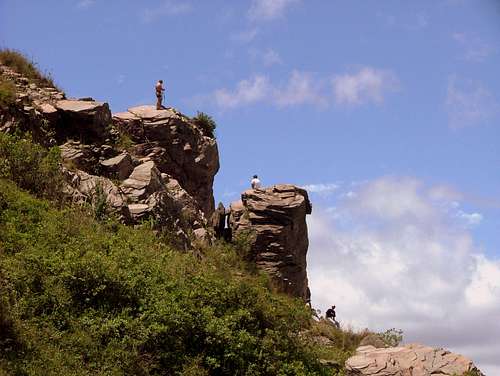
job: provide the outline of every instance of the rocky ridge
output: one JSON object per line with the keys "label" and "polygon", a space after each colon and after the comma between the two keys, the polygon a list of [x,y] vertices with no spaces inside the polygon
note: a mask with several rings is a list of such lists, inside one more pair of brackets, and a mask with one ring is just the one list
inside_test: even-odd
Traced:
{"label": "rocky ridge", "polygon": [[[133,224],[150,219],[156,228],[169,228],[175,235],[178,245],[188,249],[191,239],[210,240],[207,218],[214,211],[213,180],[219,168],[217,144],[213,136],[202,126],[174,109],[157,110],[152,106],[142,106],[131,108],[128,112],[112,115],[107,103],[95,101],[91,98],[67,99],[64,93],[54,88],[40,87],[8,67],[0,66],[1,75],[15,83],[17,93],[15,105],[0,114],[0,131],[11,133],[19,129],[31,132],[36,141],[48,146],[59,145],[64,165],[63,170],[66,182],[64,191],[70,200],[76,203],[104,204],[106,211],[117,213],[125,223]],[[124,139],[129,142],[122,146]]]}
{"label": "rocky ridge", "polygon": [[355,355],[347,360],[345,367],[347,376],[429,376],[433,375],[446,376],[462,375],[467,372],[472,372],[479,376],[483,374],[475,367],[471,360],[461,355],[442,349],[437,349],[419,344],[409,344],[405,346],[386,348],[376,348],[373,346],[363,346],[358,348]]}

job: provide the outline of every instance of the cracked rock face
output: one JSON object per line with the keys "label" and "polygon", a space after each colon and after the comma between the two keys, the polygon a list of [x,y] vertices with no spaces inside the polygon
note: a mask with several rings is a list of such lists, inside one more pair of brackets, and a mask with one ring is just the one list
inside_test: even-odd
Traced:
{"label": "cracked rock face", "polygon": [[202,128],[174,109],[156,110],[155,106],[139,106],[131,108],[126,112],[113,114],[113,123],[121,132],[127,134],[135,144],[129,151],[137,158],[147,158],[153,161],[161,173],[165,173],[177,180],[181,187],[190,194],[207,217],[214,211],[213,184],[214,177],[219,168],[219,161],[217,145],[215,139],[207,135]]}
{"label": "cracked rock face", "polygon": [[376,348],[373,346],[363,346],[358,348],[356,354],[347,360],[345,366],[347,376],[354,376],[358,375],[369,376],[445,376],[462,375],[468,371],[475,371],[482,375],[474,365],[471,360],[463,356],[446,350],[433,348],[419,344],[410,344],[402,347],[384,348]]}
{"label": "cracked rock face", "polygon": [[269,188],[243,191],[241,201],[232,203],[230,209],[230,227],[234,237],[247,232],[252,233],[249,258],[262,270],[269,274],[277,286],[282,292],[308,300],[309,294],[306,266],[306,257],[308,246],[308,238],[306,220],[306,215],[311,213],[312,208],[306,191],[293,185],[276,185]]}

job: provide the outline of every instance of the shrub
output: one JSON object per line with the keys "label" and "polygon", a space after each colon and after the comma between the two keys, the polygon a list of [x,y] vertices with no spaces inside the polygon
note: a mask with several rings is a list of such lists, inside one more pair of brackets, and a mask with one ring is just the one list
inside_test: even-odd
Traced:
{"label": "shrub", "polygon": [[3,198],[0,213],[0,238],[2,242],[0,269],[12,292],[13,300],[9,310],[9,327],[16,328],[18,340],[25,344],[25,350],[16,352],[8,359],[0,353],[0,369],[8,374],[143,375],[326,375],[313,350],[297,335],[308,325],[310,316],[302,301],[271,293],[261,278],[240,268],[242,261],[231,247],[226,245],[208,251],[201,260],[189,253],[177,252],[159,241],[154,232],[146,228],[130,228],[114,222],[99,222],[76,209],[56,210],[47,203],[18,190],[12,183],[0,180],[0,193]]}
{"label": "shrub", "polygon": [[387,347],[395,347],[397,346],[402,342],[403,338],[403,331],[400,329],[391,328],[382,333],[378,333],[379,337],[382,339],[386,346]]}
{"label": "shrub", "polygon": [[345,329],[338,328],[328,321],[322,318],[320,321],[312,323],[311,329],[307,332],[307,336],[314,338],[319,336],[328,338],[332,342],[333,346],[318,346],[318,354],[321,358],[343,365],[348,358],[354,354],[362,339],[371,333],[366,330],[356,332],[349,328]]}
{"label": "shrub", "polygon": [[213,138],[215,134],[216,124],[212,117],[202,112],[197,112],[197,114],[193,119],[194,123],[202,128],[203,132],[207,135]]}
{"label": "shrub", "polygon": [[28,138],[21,138],[17,136],[8,134],[0,133],[0,178],[10,179],[22,188],[28,190],[38,196],[53,199],[60,199],[63,180],[60,170],[60,153],[58,148],[46,149],[39,145],[34,143]]}
{"label": "shrub", "polygon": [[36,66],[36,64],[28,58],[22,53],[18,51],[10,49],[2,49],[0,52],[0,62],[5,65],[13,69],[17,72],[30,79],[35,80],[39,84],[43,86],[56,87],[50,75],[41,73]]}
{"label": "shrub", "polygon": [[1,77],[0,78],[0,109],[4,109],[15,103],[16,95],[16,88],[14,84],[10,81],[6,80]]}

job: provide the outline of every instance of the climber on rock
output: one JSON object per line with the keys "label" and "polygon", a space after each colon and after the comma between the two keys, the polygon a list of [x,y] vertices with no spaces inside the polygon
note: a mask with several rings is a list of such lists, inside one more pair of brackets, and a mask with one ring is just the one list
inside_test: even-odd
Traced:
{"label": "climber on rock", "polygon": [[327,310],[325,316],[327,320],[331,322],[338,328],[341,327],[336,319],[336,314],[335,310],[336,306],[334,304],[332,307]]}
{"label": "climber on rock", "polygon": [[254,175],[252,180],[251,181],[251,185],[252,189],[260,189],[261,185],[261,181],[259,179],[257,175]]}
{"label": "climber on rock", "polygon": [[159,110],[166,108],[162,105],[163,97],[163,96],[165,89],[163,85],[163,80],[158,80],[158,81],[155,86],[157,100],[156,109]]}

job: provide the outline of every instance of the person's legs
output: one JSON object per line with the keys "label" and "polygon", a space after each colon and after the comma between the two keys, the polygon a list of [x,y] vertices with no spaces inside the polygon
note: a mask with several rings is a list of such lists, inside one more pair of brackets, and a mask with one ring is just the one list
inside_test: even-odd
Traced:
{"label": "person's legs", "polygon": [[157,95],[157,100],[156,109],[158,110],[162,109],[162,95]]}

